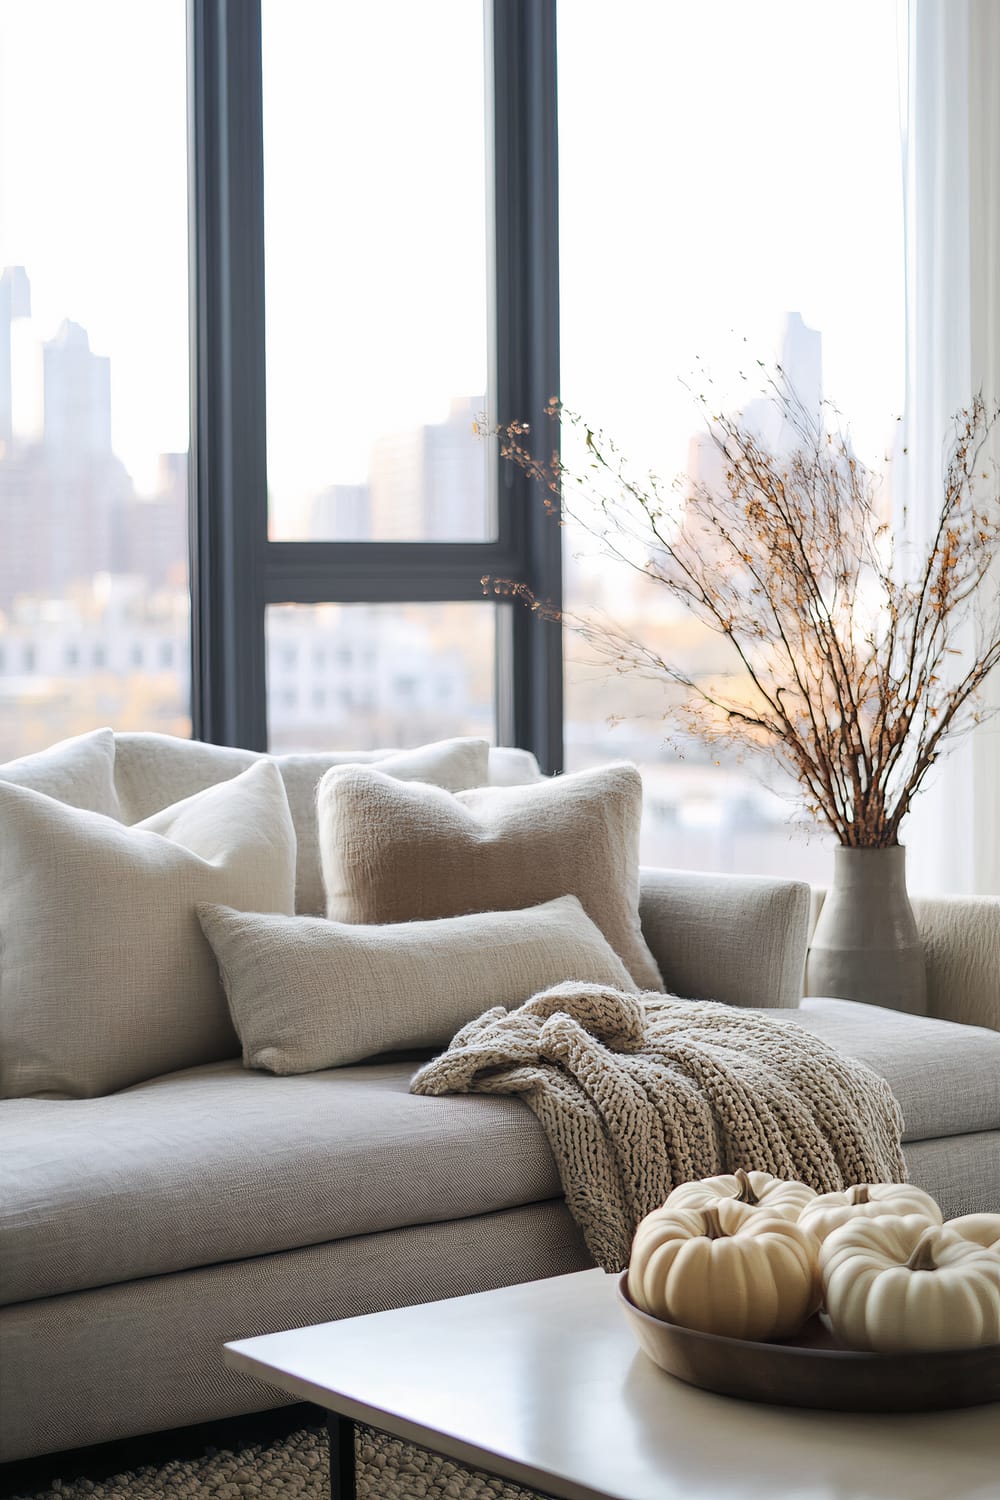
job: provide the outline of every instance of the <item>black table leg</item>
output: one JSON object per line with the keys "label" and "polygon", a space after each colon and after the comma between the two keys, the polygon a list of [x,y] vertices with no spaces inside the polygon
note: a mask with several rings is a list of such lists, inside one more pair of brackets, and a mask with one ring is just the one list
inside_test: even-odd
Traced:
{"label": "black table leg", "polygon": [[330,1476],[331,1500],[356,1500],[355,1424],[353,1419],[331,1412],[328,1416],[328,1424],[330,1456]]}

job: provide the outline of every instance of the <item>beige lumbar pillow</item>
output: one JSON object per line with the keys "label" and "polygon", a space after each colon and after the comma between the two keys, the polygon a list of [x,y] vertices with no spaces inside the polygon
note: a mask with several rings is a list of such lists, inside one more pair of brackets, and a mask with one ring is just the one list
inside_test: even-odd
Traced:
{"label": "beige lumbar pillow", "polygon": [[189,798],[130,829],[96,813],[74,810],[40,793],[0,783],[0,1094],[95,1097],[162,1073],[239,1054],[215,960],[197,919],[196,904],[214,900],[236,908],[293,912],[295,841],[283,783],[275,766],[265,760],[234,779]]}
{"label": "beige lumbar pillow", "polygon": [[492,1006],[517,1007],[540,990],[567,979],[633,989],[628,972],[573,896],[524,910],[363,927],[314,918],[243,914],[215,904],[198,907],[202,926],[216,953],[233,1021],[242,1041],[244,1064],[282,1075],[342,1066],[383,1052],[444,1046],[462,1026]]}
{"label": "beige lumbar pillow", "polygon": [[473,912],[521,909],[573,893],[642,989],[663,989],[662,978],[642,935],[638,912],[638,843],[642,790],[637,768],[622,764],[571,774],[523,787],[487,787],[451,794],[426,785],[401,783],[370,767],[335,767],[323,777],[318,792],[320,852],[329,919],[365,924],[433,919]]}

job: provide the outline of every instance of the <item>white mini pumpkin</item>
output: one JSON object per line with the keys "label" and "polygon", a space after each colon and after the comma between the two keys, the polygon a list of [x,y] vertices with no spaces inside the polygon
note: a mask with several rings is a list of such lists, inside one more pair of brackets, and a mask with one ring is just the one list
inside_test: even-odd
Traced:
{"label": "white mini pumpkin", "polygon": [[957,1217],[946,1221],[946,1227],[959,1234],[962,1238],[988,1248],[1000,1249],[1000,1213],[988,1213],[984,1212]]}
{"label": "white mini pumpkin", "polygon": [[730,1199],[704,1210],[662,1207],[646,1217],[638,1227],[633,1244],[627,1283],[630,1299],[645,1312],[687,1328],[744,1339],[775,1339],[795,1333],[818,1306],[817,1243],[813,1236],[788,1219]]}
{"label": "white mini pumpkin", "polygon": [[919,1215],[926,1223],[941,1224],[943,1217],[939,1206],[929,1194],[910,1184],[860,1184],[841,1191],[817,1196],[803,1208],[799,1221],[822,1242],[834,1230],[856,1218],[872,1218],[888,1214],[901,1215]]}
{"label": "white mini pumpkin", "polygon": [[717,1205],[721,1200],[730,1199],[761,1207],[768,1211],[796,1221],[804,1207],[818,1196],[812,1187],[798,1181],[781,1179],[763,1171],[746,1171],[741,1168],[732,1174],[723,1174],[679,1185],[670,1194],[664,1206],[701,1209]]}
{"label": "white mini pumpkin", "polygon": [[851,1348],[881,1352],[967,1348],[1000,1343],[1000,1253],[963,1239],[946,1226],[930,1225],[920,1214],[855,1219],[830,1233],[819,1249],[819,1265],[826,1311],[835,1335]]}

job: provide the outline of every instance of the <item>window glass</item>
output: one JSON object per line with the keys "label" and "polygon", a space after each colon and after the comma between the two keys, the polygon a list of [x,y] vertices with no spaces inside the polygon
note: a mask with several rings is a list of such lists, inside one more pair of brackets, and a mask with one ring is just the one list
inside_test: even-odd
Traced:
{"label": "window glass", "polygon": [[185,12],[184,0],[89,0],[5,0],[0,12],[0,628],[0,761],[100,725],[190,733],[186,483],[188,438]]}
{"label": "window glass", "polygon": [[[853,0],[703,0],[698,5],[619,0],[611,13],[601,0],[576,0],[559,8],[559,86],[562,399],[611,436],[640,472],[651,469],[668,481],[705,463],[702,419],[683,381],[705,390],[699,367],[713,380],[712,401],[738,411],[747,397],[739,374],[756,360],[781,360],[806,403],[832,398],[850,423],[856,453],[876,464],[891,444],[903,391],[903,269],[900,147],[897,96],[896,6]],[[607,671],[568,630],[565,638],[567,768],[625,756],[642,764],[645,785],[643,858],[652,864],[830,878],[826,834],[807,839],[793,783],[765,765],[758,776],[731,755],[667,736],[664,688]],[[566,609],[603,609],[629,631],[699,676],[722,669],[720,640],[578,531],[566,528]],[[566,463],[579,466],[580,450],[567,440]]]}
{"label": "window glass", "polygon": [[470,735],[495,741],[494,687],[497,617],[506,607],[474,602],[412,605],[285,605],[268,607],[266,621],[269,748],[274,752],[409,746],[446,737]]}
{"label": "window glass", "polygon": [[483,12],[476,0],[373,0],[363,5],[330,4],[328,0],[263,0],[263,53],[269,531],[273,539],[448,541],[493,539],[495,524],[487,480],[487,445],[475,437],[474,422],[487,406],[486,198]]}

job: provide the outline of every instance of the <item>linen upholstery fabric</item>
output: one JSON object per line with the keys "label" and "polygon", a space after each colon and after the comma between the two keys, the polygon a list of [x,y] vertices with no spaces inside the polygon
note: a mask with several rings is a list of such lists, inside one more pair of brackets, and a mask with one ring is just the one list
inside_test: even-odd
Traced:
{"label": "linen upholstery fabric", "polygon": [[946,1219],[972,1213],[998,1212],[998,1186],[1000,1182],[1000,1130],[964,1134],[958,1137],[918,1140],[904,1147],[909,1179],[929,1193],[938,1203]]}
{"label": "linen upholstery fabric", "polygon": [[625,965],[635,984],[646,990],[663,988],[659,971],[642,935],[638,911],[638,840],[642,792],[637,768],[622,764],[562,776],[528,786],[478,789],[451,795],[433,787],[400,783],[370,767],[340,767],[327,772],[318,789],[319,839],[329,919],[366,924],[433,919],[477,911],[523,909],[569,893],[575,896]]}
{"label": "linen upholstery fabric", "polygon": [[295,842],[284,788],[275,766],[263,761],[230,782],[191,797],[130,829],[97,814],[72,809],[44,795],[0,783],[0,1059],[0,1097],[40,1094],[86,1097],[99,1095],[181,1067],[233,1055],[238,1050],[212,952],[200,929],[195,908],[199,901],[217,900],[238,908],[292,910]]}
{"label": "linen upholstery fabric", "polygon": [[104,728],[62,741],[41,752],[25,756],[0,766],[0,781],[28,788],[54,798],[71,806],[118,819],[121,812],[114,779],[116,748],[113,730]]}
{"label": "linen upholstery fabric", "polygon": [[466,1294],[589,1268],[592,1263],[562,1200],[442,1223],[410,1227],[78,1293],[0,1309],[0,1462],[288,1404],[290,1398],[225,1366],[219,1352],[226,1341],[360,1314]]}
{"label": "linen upholstery fabric", "polygon": [[281,1074],[296,1074],[338,1067],[379,1053],[445,1045],[457,1030],[489,1006],[515,1007],[546,986],[571,978],[629,988],[632,983],[622,963],[573,895],[527,909],[376,926],[356,926],[320,919],[239,913],[222,906],[199,906],[201,925],[215,952],[246,1066]]}
{"label": "linen upholstery fabric", "polygon": [[933,898],[914,897],[911,901],[926,959],[928,1013],[933,1016],[975,1026],[985,1026],[1000,1031],[1000,896],[945,896]]}
{"label": "linen upholstery fabric", "polygon": [[733,876],[644,868],[640,870],[640,914],[644,935],[658,962],[667,991],[686,998],[716,1000],[745,1007],[799,1007],[808,941],[809,888],[805,883],[749,876]]}
{"label": "linen upholstery fabric", "polygon": [[[766,1012],[776,1020],[792,1022],[834,1047],[838,1052],[861,1060],[888,1081],[904,1112],[904,1142],[1000,1129],[1000,1033],[982,1028],[968,1027],[843,999],[806,997],[795,1015],[777,1009]],[[1000,1159],[995,1184],[1000,1187]]]}
{"label": "linen upholstery fabric", "polygon": [[120,1093],[93,1100],[23,1099],[7,1103],[0,1165],[1,1254],[0,1301],[15,1302],[397,1228],[473,1216],[560,1196],[559,1179],[544,1136],[532,1114],[517,1101],[479,1098],[424,1099],[408,1092],[416,1063],[395,1060],[287,1078],[246,1071],[236,1059],[149,1081]]}
{"label": "linen upholstery fabric", "polygon": [[[325,905],[319,859],[315,803],[317,783],[330,766],[374,762],[387,774],[400,779],[425,781],[456,791],[485,784],[489,773],[489,748],[485,739],[453,738],[402,751],[329,752],[272,756],[284,780],[297,841],[296,911],[321,915]],[[118,734],[116,776],[123,821],[133,824],[159,809],[236,775],[266,757],[255,752],[218,746],[151,733]]]}

